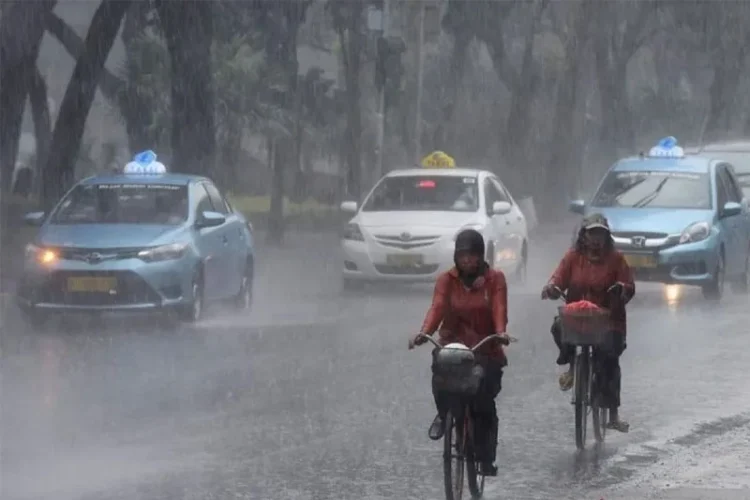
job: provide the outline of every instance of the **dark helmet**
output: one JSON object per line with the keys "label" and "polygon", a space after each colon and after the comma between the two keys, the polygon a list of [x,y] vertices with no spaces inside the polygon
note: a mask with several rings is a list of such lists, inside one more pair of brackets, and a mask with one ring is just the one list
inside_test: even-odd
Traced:
{"label": "dark helmet", "polygon": [[582,231],[586,231],[599,228],[606,230],[609,234],[610,228],[608,221],[605,216],[599,213],[594,213],[584,218],[582,222],[581,229]]}
{"label": "dark helmet", "polygon": [[456,240],[454,257],[461,251],[465,251],[483,258],[485,254],[485,243],[482,234],[473,229],[465,229],[458,233]]}

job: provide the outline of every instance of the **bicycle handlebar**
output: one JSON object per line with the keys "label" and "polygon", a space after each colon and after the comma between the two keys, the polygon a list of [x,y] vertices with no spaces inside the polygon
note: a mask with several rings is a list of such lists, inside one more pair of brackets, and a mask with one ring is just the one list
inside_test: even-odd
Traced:
{"label": "bicycle handlebar", "polygon": [[[499,341],[504,345],[509,345],[510,343],[514,343],[518,341],[518,339],[510,336],[504,335],[493,334],[482,339],[477,345],[470,349],[472,352],[476,352],[481,346],[490,341],[495,340]],[[423,338],[429,341],[435,345],[439,349],[445,348],[439,344],[432,336],[423,334],[419,334],[416,338]]]}
{"label": "bicycle handlebar", "polygon": [[[555,285],[552,285],[552,288],[557,291],[559,295],[558,299],[562,299],[567,302],[568,298],[567,294],[561,289]],[[607,289],[607,293],[612,293],[617,291],[621,291],[623,285],[618,282],[611,286]]]}

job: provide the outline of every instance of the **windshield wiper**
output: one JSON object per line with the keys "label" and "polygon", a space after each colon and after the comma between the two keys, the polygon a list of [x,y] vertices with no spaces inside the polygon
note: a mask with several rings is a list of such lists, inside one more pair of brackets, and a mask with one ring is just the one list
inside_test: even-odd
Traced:
{"label": "windshield wiper", "polygon": [[632,205],[632,208],[641,208],[652,202],[658,195],[661,190],[669,179],[669,177],[665,177],[657,186],[654,190],[643,198]]}

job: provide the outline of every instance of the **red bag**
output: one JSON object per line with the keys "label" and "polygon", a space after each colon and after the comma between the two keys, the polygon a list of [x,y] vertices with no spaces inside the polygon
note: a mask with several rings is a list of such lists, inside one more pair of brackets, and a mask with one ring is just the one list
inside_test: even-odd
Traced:
{"label": "red bag", "polygon": [[584,300],[578,301],[564,305],[562,317],[563,327],[579,333],[586,334],[594,333],[599,331],[607,325],[609,315],[607,310],[600,307],[592,302]]}

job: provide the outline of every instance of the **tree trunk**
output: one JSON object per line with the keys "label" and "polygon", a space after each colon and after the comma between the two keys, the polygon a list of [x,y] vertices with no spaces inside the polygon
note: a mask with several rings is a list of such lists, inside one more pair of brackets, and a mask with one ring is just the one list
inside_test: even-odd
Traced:
{"label": "tree trunk", "polygon": [[361,2],[355,1],[347,5],[350,10],[346,30],[339,31],[339,39],[343,54],[346,87],[347,121],[346,135],[347,185],[347,194],[351,199],[360,200],[362,187],[361,148],[362,125],[361,108],[361,88],[360,83],[361,61],[363,46],[361,33],[362,29],[363,7]]}
{"label": "tree trunk", "polygon": [[436,137],[435,148],[447,148],[448,151],[458,151],[460,148],[457,135],[457,123],[455,122],[456,110],[459,105],[459,101],[461,93],[461,89],[466,71],[466,63],[469,56],[468,49],[472,40],[473,36],[463,32],[454,36],[454,43],[451,56],[449,78],[447,92],[447,103],[444,108],[444,119],[440,125],[441,129],[441,134]]}
{"label": "tree trunk", "polygon": [[172,155],[171,166],[173,171],[204,175],[213,175],[216,149],[215,127],[214,80],[211,61],[211,46],[213,35],[213,2],[198,0],[186,0],[176,1],[158,0],[157,7],[171,61],[171,101],[172,119],[171,142]]}
{"label": "tree trunk", "polygon": [[130,4],[130,0],[112,0],[102,2],[93,16],[84,44],[85,50],[77,62],[62,101],[57,119],[44,173],[49,175],[43,181],[44,202],[48,209],[73,182],[76,158],[80,148],[86,122],[105,63],[118,32],[123,17]]}
{"label": "tree trunk", "polygon": [[34,77],[38,52],[44,32],[46,14],[54,8],[56,2],[51,0],[29,2],[25,1],[9,3],[3,6],[3,14],[0,26],[0,111],[0,176],[0,189],[5,193],[10,191],[17,154],[23,116],[28,88]]}
{"label": "tree trunk", "polygon": [[46,82],[37,68],[34,77],[29,88],[29,96],[34,126],[36,142],[36,163],[33,176],[36,189],[41,193],[41,186],[40,179],[46,177],[43,169],[47,166],[47,159],[52,137],[52,130]]}

